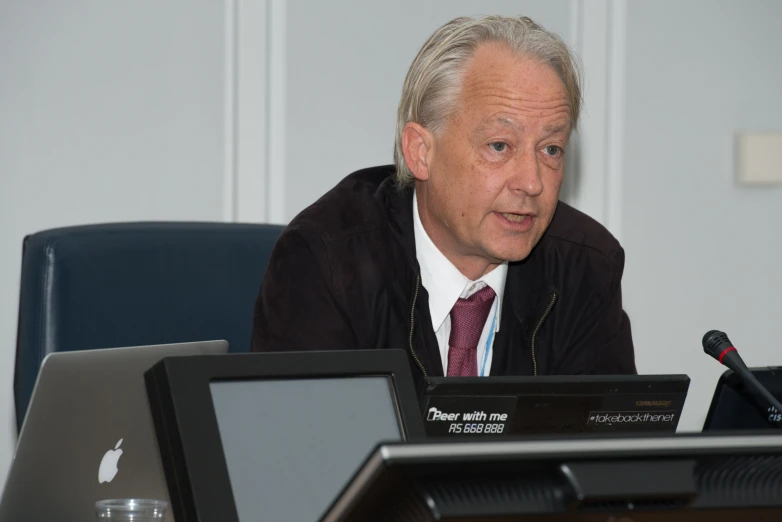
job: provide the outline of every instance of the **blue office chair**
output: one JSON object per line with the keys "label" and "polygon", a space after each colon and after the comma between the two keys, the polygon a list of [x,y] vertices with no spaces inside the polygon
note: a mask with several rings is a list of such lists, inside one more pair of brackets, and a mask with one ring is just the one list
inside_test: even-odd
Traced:
{"label": "blue office chair", "polygon": [[92,225],[53,229],[28,236],[24,239],[14,385],[17,426],[20,430],[42,359],[50,352],[223,339],[228,341],[232,352],[249,352],[254,304],[272,248],[283,227],[276,225],[204,223],[158,223],[150,222]]}

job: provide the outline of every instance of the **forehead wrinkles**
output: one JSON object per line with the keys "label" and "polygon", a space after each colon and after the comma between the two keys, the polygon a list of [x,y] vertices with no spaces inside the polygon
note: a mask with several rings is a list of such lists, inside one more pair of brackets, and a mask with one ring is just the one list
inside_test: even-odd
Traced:
{"label": "forehead wrinkles", "polygon": [[490,45],[478,50],[463,74],[458,96],[458,102],[461,110],[479,109],[483,106],[492,105],[508,110],[514,110],[529,114],[544,113],[540,115],[564,112],[570,115],[571,110],[569,97],[565,85],[552,66],[527,58],[519,58],[503,48]]}
{"label": "forehead wrinkles", "polygon": [[495,93],[466,100],[463,110],[465,113],[474,111],[509,114],[507,115],[520,114],[531,117],[546,118],[570,118],[570,106],[566,99],[558,99],[539,101],[532,101],[528,99],[502,96]]}
{"label": "forehead wrinkles", "polygon": [[570,110],[569,100],[563,88],[559,89],[536,85],[526,85],[515,88],[507,85],[499,85],[487,78],[479,78],[465,82],[459,98],[462,108],[468,110],[477,106],[493,106],[507,110],[515,110],[527,113],[546,115],[563,112],[569,114]]}

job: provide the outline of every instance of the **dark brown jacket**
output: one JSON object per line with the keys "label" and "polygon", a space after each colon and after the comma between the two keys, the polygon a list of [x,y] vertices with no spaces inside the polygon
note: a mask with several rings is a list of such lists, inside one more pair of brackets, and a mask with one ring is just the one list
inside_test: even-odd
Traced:
{"label": "dark brown jacket", "polygon": [[[421,285],[413,232],[412,189],[399,190],[394,183],[394,166],[369,168],[351,174],[292,221],[275,244],[255,307],[252,349],[256,351],[405,348],[409,354],[420,393],[424,376],[443,376],[440,354],[429,313],[427,290]],[[625,254],[616,239],[598,222],[560,201],[550,227],[526,260],[509,264],[499,332],[494,342],[491,375],[615,374],[636,374],[630,322],[622,306],[621,282]]]}

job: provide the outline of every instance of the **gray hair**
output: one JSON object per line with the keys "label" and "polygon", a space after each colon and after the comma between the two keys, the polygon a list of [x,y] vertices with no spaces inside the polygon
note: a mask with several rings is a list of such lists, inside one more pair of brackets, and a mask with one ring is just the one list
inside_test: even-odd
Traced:
{"label": "gray hair", "polygon": [[517,55],[534,59],[551,66],[563,82],[569,99],[572,127],[576,129],[581,103],[581,79],[577,58],[558,35],[545,29],[527,17],[486,16],[479,18],[460,17],[449,22],[435,31],[425,43],[411,65],[404,82],[397,118],[394,153],[394,159],[397,170],[396,179],[399,186],[411,186],[414,182],[414,178],[405,161],[402,149],[402,132],[407,122],[416,122],[435,133],[441,130],[453,111],[461,84],[461,79],[471,57],[481,44],[493,42],[504,44]]}

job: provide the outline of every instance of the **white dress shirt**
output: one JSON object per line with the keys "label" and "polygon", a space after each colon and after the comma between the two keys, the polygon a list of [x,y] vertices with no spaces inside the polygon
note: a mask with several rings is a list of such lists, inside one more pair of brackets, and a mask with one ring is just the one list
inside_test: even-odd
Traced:
{"label": "white dress shirt", "polygon": [[416,256],[420,267],[422,284],[429,294],[429,305],[433,328],[438,342],[444,375],[447,375],[449,340],[451,325],[450,313],[459,298],[466,298],[488,285],[493,289],[496,295],[477,346],[478,376],[489,376],[492,361],[494,338],[500,327],[501,308],[508,267],[507,262],[500,265],[476,281],[472,281],[461,273],[434,244],[424,229],[418,211],[417,196],[414,192],[413,205]]}

